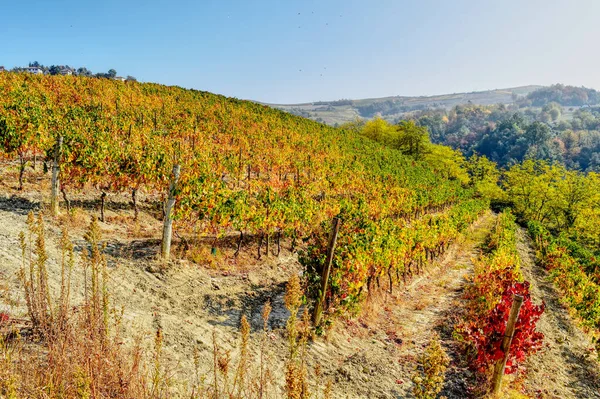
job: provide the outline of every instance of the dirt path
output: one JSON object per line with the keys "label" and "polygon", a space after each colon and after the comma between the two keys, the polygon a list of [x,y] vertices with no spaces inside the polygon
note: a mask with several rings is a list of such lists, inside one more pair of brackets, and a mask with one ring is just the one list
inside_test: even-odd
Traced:
{"label": "dirt path", "polygon": [[[463,363],[462,356],[455,344],[452,334],[456,322],[460,321],[456,310],[464,307],[464,301],[462,297],[463,290],[467,281],[465,277],[473,273],[473,260],[479,255],[481,246],[488,235],[495,219],[495,214],[488,213],[477,222],[466,236],[465,241],[456,246],[443,260],[440,267],[430,280],[416,286],[411,296],[415,302],[415,309],[405,308],[399,316],[406,321],[407,328],[409,326],[414,337],[411,344],[405,347],[405,356],[410,357],[421,353],[428,344],[434,332],[438,333],[442,340],[442,344],[452,359],[451,364],[446,374],[446,382],[442,395],[451,398],[459,398],[463,399],[468,396],[467,391],[468,371]],[[413,388],[411,384],[406,388]],[[425,306],[422,310],[418,309]]]}
{"label": "dirt path", "polygon": [[479,249],[496,218],[489,212],[473,225],[462,242],[453,244],[442,260],[430,266],[430,270],[403,289],[399,289],[391,296],[387,295],[378,302],[370,305],[370,310],[350,326],[345,326],[343,336],[350,335],[347,341],[360,348],[356,353],[342,361],[334,372],[336,387],[347,392],[356,392],[360,398],[413,398],[411,377],[414,373],[417,359],[429,343],[435,331],[441,336],[443,345],[454,359],[447,373],[447,383],[443,393],[447,398],[464,398],[468,396],[464,373],[466,369],[461,363],[457,348],[453,346],[452,332],[456,317],[455,310],[461,308],[461,295],[466,282],[465,276],[472,273],[473,265],[472,261],[479,253]]}
{"label": "dirt path", "polygon": [[531,358],[527,365],[528,369],[526,385],[529,395],[540,398],[600,398],[600,366],[591,350],[593,346],[590,341],[577,326],[559,300],[559,295],[548,278],[546,271],[535,263],[535,255],[530,238],[524,230],[520,229],[518,233],[518,249],[522,262],[522,271],[525,279],[531,283],[531,291],[534,302],[539,304],[543,299],[546,303],[546,309],[539,322],[538,329],[545,334],[545,345],[543,350]]}

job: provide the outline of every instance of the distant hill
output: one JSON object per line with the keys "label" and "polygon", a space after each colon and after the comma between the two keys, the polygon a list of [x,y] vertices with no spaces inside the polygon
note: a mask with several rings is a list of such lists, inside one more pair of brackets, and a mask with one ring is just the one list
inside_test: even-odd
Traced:
{"label": "distant hill", "polygon": [[596,105],[600,102],[600,93],[593,89],[583,87],[567,86],[560,84],[556,84],[551,86],[541,88],[530,93],[525,97],[517,100],[517,104],[521,107],[526,107],[530,106],[537,107],[541,107],[551,103],[556,103],[562,106],[571,106],[576,107]]}
{"label": "distant hill", "polygon": [[436,108],[449,109],[457,105],[470,103],[483,105],[498,104],[510,104],[527,97],[531,93],[544,88],[544,86],[530,85],[526,86],[477,92],[448,94],[432,96],[420,96],[416,97],[400,96],[352,100],[322,101],[299,104],[266,104],[276,108],[301,116],[332,125],[339,124],[354,120],[358,117],[365,118],[371,118],[379,113],[384,119],[394,122],[408,112]]}

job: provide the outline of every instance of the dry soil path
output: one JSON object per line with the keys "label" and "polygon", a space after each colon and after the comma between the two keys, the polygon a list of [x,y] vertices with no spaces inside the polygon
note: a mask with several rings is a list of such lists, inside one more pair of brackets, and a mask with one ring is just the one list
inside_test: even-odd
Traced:
{"label": "dry soil path", "polygon": [[[435,334],[439,334],[443,345],[453,359],[447,373],[447,382],[443,394],[449,398],[464,398],[468,396],[466,370],[452,336],[454,325],[459,320],[457,310],[463,307],[462,292],[473,269],[473,261],[479,254],[481,246],[488,235],[495,219],[495,215],[488,213],[478,220],[465,235],[464,239],[452,245],[443,258],[431,265],[424,275],[416,279],[404,289],[397,289],[393,296],[387,296],[385,301],[378,306],[377,316],[371,315],[366,323],[372,330],[388,333],[388,342],[393,340],[395,349],[386,352],[376,344],[367,347],[346,361],[365,365],[372,374],[370,379],[363,379],[361,387],[353,387],[354,391],[366,398],[413,398],[411,377],[414,373],[417,359]],[[338,380],[338,386],[350,388],[360,376],[355,376],[357,368],[341,366],[349,380]],[[371,331],[374,343],[381,333]],[[373,379],[377,380],[375,384],[368,383]]]}

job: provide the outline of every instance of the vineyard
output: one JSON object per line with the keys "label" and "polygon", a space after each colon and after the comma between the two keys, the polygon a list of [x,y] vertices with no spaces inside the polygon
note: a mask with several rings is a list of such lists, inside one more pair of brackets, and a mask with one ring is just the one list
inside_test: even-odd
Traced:
{"label": "vineyard", "polygon": [[[360,398],[377,390],[377,397],[462,397],[487,393],[495,375],[518,374],[513,391],[526,391],[527,365],[556,337],[543,328],[547,309],[532,277],[525,281],[519,242],[521,226],[527,224],[541,265],[547,269],[578,324],[597,342],[600,332],[598,204],[599,178],[541,162],[527,161],[500,172],[485,156],[467,159],[450,148],[429,143],[427,129],[405,121],[394,127],[379,119],[361,126],[334,128],[252,102],[156,84],[70,76],[42,76],[20,73],[0,73],[0,182],[6,195],[0,198],[0,221],[9,232],[0,234],[0,260],[9,266],[0,275],[0,310],[0,367],[0,397],[174,397],[244,398],[255,397],[343,397],[345,389]],[[137,322],[152,333],[152,342],[135,341],[138,331],[127,331],[126,322]],[[513,321],[512,346],[504,347],[515,298],[523,300]],[[32,362],[10,360],[28,353],[42,342],[46,351]],[[115,368],[99,375],[93,371],[105,362]],[[26,335],[13,343],[15,324]],[[120,348],[124,342],[135,343],[131,351]],[[179,375],[162,363],[167,357]],[[459,382],[445,375],[467,375]],[[457,386],[469,387],[453,396]]]}
{"label": "vineyard", "polygon": [[549,271],[552,278],[556,285],[563,294],[567,302],[581,320],[583,325],[594,335],[597,345],[600,345],[600,286],[598,282],[598,267],[596,257],[578,244],[563,236],[556,238],[551,235],[545,227],[535,222],[529,222],[529,233],[534,237],[539,253],[539,258]]}
{"label": "vineyard", "polygon": [[[229,99],[212,94],[150,84],[138,84],[72,77],[39,77],[22,74],[2,74],[0,84],[3,90],[0,102],[0,139],[3,143],[3,157],[19,162],[19,183],[21,187],[27,164],[40,157],[57,160],[61,192],[66,208],[70,207],[69,195],[91,189],[97,190],[102,215],[105,199],[110,193],[129,192],[135,208],[139,193],[166,196],[173,167],[177,164],[181,170],[175,193],[174,228],[178,235],[198,239],[209,236],[215,241],[237,232],[241,249],[245,237],[257,237],[259,259],[263,242],[267,253],[271,238],[291,237],[294,242],[323,232],[322,225],[338,215],[344,219],[343,237],[340,242],[346,250],[339,252],[336,280],[345,280],[345,287],[334,282],[330,303],[356,303],[368,281],[378,280],[385,273],[404,279],[418,271],[425,259],[439,254],[485,207],[484,201],[468,201],[476,192],[434,172],[431,167],[353,133],[335,129],[253,103]],[[424,216],[429,212],[448,212],[434,217]]]}

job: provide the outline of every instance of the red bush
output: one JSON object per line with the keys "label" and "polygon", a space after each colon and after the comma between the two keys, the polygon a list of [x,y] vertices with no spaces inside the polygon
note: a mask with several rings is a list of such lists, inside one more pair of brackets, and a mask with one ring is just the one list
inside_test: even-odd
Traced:
{"label": "red bush", "polygon": [[521,295],[524,299],[515,328],[515,333],[511,345],[505,373],[511,374],[517,371],[518,365],[524,361],[527,356],[537,351],[541,348],[544,335],[536,330],[536,325],[545,308],[545,304],[535,306],[531,301],[528,282],[511,284],[504,292],[500,301],[487,317],[482,320],[479,326],[473,325],[469,328],[468,339],[473,342],[477,351],[477,355],[473,366],[481,372],[485,372],[504,355],[501,347],[514,295]]}

